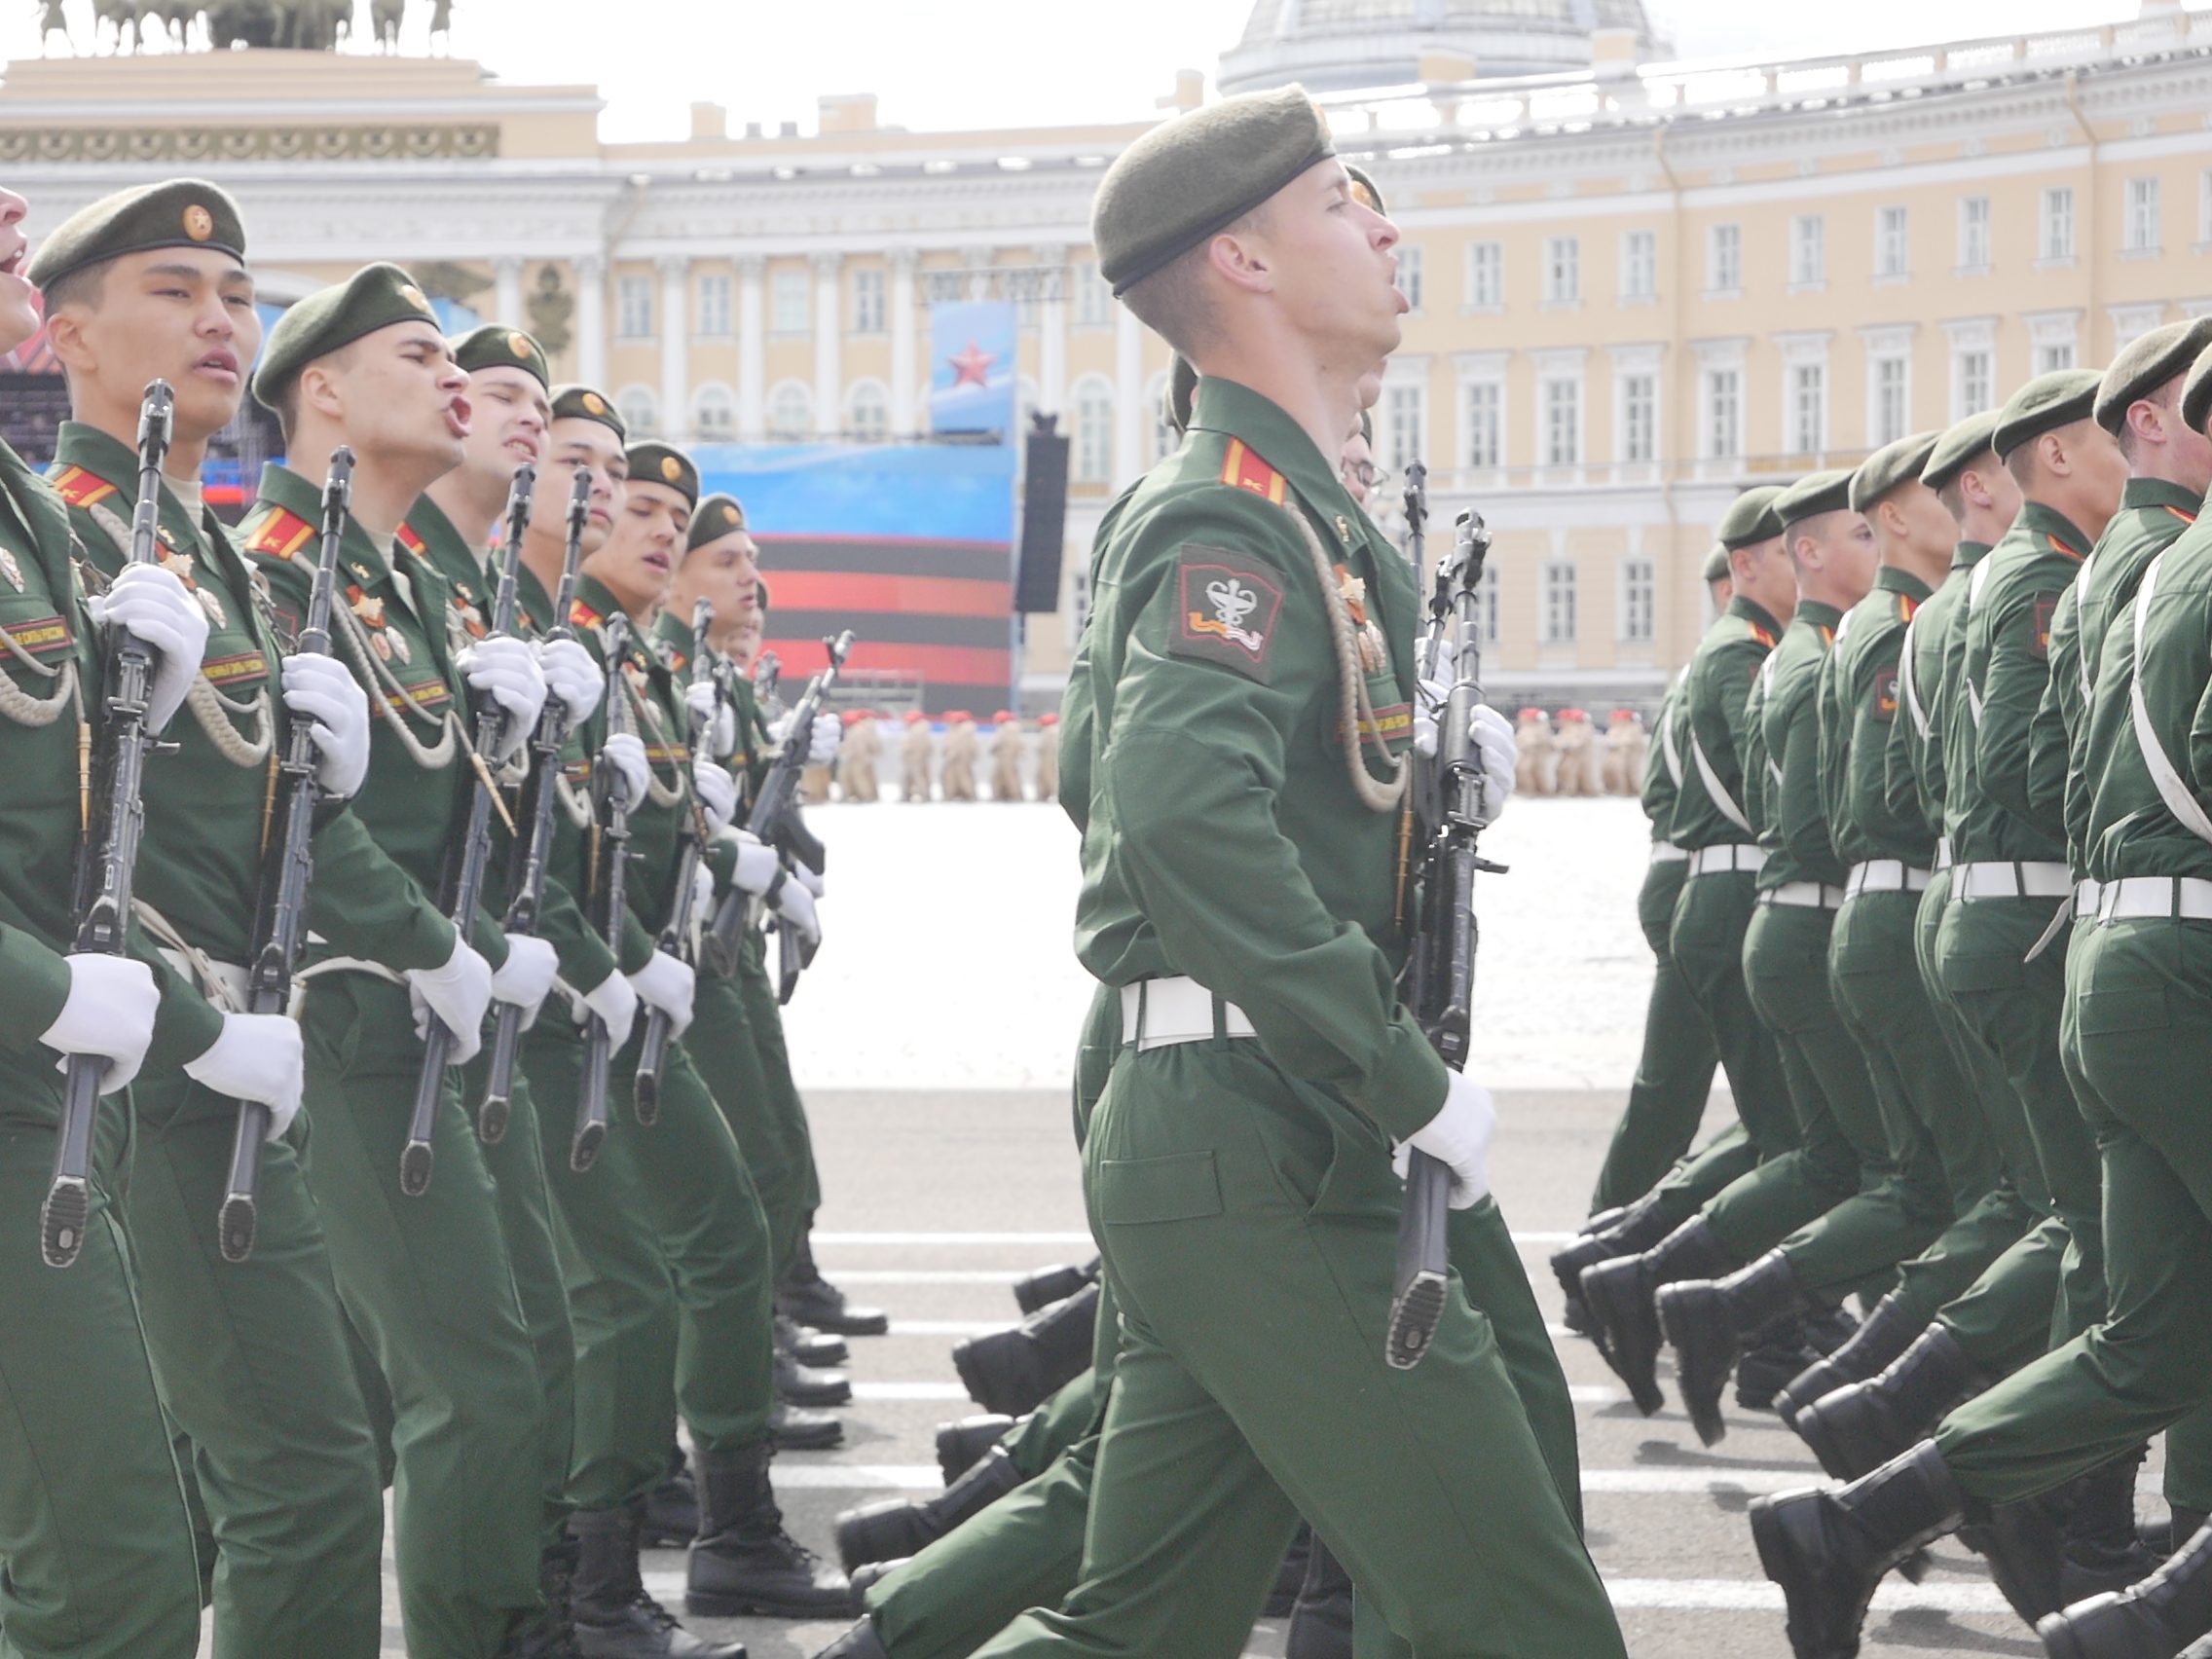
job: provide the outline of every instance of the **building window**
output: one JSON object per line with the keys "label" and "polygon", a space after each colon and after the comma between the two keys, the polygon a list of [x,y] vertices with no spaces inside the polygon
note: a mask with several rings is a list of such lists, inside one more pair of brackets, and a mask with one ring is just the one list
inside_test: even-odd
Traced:
{"label": "building window", "polygon": [[887,391],[879,382],[865,380],[853,385],[848,393],[846,426],[851,436],[863,442],[877,442],[888,438],[890,430],[890,401]]}
{"label": "building window", "polygon": [[1650,643],[1655,636],[1656,580],[1654,564],[1648,560],[1633,559],[1624,562],[1622,569],[1622,596],[1620,639],[1626,643]]}
{"label": "building window", "polygon": [[885,332],[887,308],[886,295],[886,273],[880,270],[861,269],[853,273],[851,293],[852,305],[852,331],[860,335],[875,335]]}
{"label": "building window", "polygon": [[1988,270],[1991,263],[1991,202],[1985,195],[1962,198],[1959,203],[1958,239],[1958,265],[1963,272],[1980,272]]}
{"label": "building window", "polygon": [[1646,373],[1625,375],[1619,382],[1622,424],[1621,461],[1634,463],[1646,463],[1656,460],[1656,376]]}
{"label": "building window", "polygon": [[810,328],[812,283],[807,271],[785,269],[774,274],[771,291],[771,331],[779,337],[805,336]]}
{"label": "building window", "polygon": [[1581,464],[1581,382],[1576,379],[1561,377],[1544,380],[1542,387],[1545,463],[1549,466],[1569,467]]}
{"label": "building window", "polygon": [[1952,415],[1954,423],[1990,408],[1994,397],[1994,373],[1992,352],[1986,348],[1972,348],[1959,350],[1955,356]]}
{"label": "building window", "polygon": [[1425,459],[1425,387],[1417,383],[1402,383],[1385,386],[1382,402],[1385,464],[1392,471],[1402,474],[1413,461]]}
{"label": "building window", "polygon": [[734,437],[736,424],[734,399],[726,387],[712,385],[700,387],[693,400],[692,420],[694,435],[699,442],[728,442]]}
{"label": "building window", "polygon": [[1074,300],[1074,322],[1079,326],[1101,326],[1111,323],[1113,299],[1110,287],[1100,276],[1094,259],[1074,261],[1069,269]]}
{"label": "building window", "polygon": [[1741,227],[1733,222],[1710,227],[1708,239],[1708,289],[1714,294],[1736,294],[1742,290],[1741,257]]}
{"label": "building window", "polygon": [[1493,310],[1503,306],[1503,249],[1498,241],[1470,242],[1465,249],[1465,303],[1472,310]]}
{"label": "building window", "polygon": [[1790,279],[1793,288],[1819,287],[1826,282],[1825,217],[1819,214],[1801,214],[1792,219]]}
{"label": "building window", "polygon": [[1396,251],[1396,282],[1412,313],[1420,313],[1423,303],[1423,262],[1421,249],[1401,244]]}
{"label": "building window", "polygon": [[1884,355],[1873,360],[1871,377],[1868,441],[1870,447],[1878,448],[1902,438],[1909,429],[1909,358],[1899,355]]}
{"label": "building window", "polygon": [[651,278],[645,276],[625,275],[618,277],[616,286],[617,337],[626,340],[646,340],[651,338],[653,330],[653,298]]}
{"label": "building window", "polygon": [[641,387],[630,387],[616,395],[615,403],[631,440],[654,437],[658,433],[657,403],[650,389]]}
{"label": "building window", "polygon": [[2046,187],[2042,192],[2039,218],[2039,258],[2047,261],[2065,261],[2075,258],[2075,194],[2072,187]]}
{"label": "building window", "polygon": [[1547,303],[1558,305],[1579,304],[1580,298],[1579,262],[1579,240],[1571,235],[1548,238],[1546,256],[1546,279],[1545,292]]}
{"label": "building window", "polygon": [[1709,368],[1704,375],[1703,459],[1735,459],[1742,455],[1742,371],[1735,367]]}
{"label": "building window", "polygon": [[1576,568],[1570,561],[1553,560],[1545,562],[1542,574],[1543,612],[1541,641],[1547,644],[1572,644],[1577,638]]}
{"label": "building window", "polygon": [[1827,389],[1825,363],[1805,362],[1791,365],[1788,372],[1789,449],[1792,454],[1809,456],[1822,453],[1826,447]]}
{"label": "building window", "polygon": [[699,276],[696,286],[696,335],[706,339],[721,339],[729,337],[732,331],[732,279],[727,274],[709,274]]}
{"label": "building window", "polygon": [[1624,301],[1644,302],[1656,298],[1656,266],[1655,234],[1648,230],[1632,230],[1623,234],[1621,296]]}
{"label": "building window", "polygon": [[2124,232],[2124,251],[2137,254],[2154,254],[2159,249],[2159,181],[2156,176],[2127,179],[2126,183]]}
{"label": "building window", "polygon": [[1486,645],[1496,645],[1500,635],[1501,598],[1501,578],[1499,567],[1493,562],[1486,562],[1477,594],[1476,623],[1479,631],[1479,637]]}
{"label": "building window", "polygon": [[1466,464],[1474,469],[1494,469],[1502,465],[1503,387],[1500,382],[1469,382],[1464,387],[1464,437]]}
{"label": "building window", "polygon": [[2075,367],[2076,348],[2071,341],[2039,344],[2035,351],[2035,372],[2039,375],[2068,370]]}
{"label": "building window", "polygon": [[793,441],[807,436],[813,428],[812,397],[807,387],[798,382],[785,382],[777,387],[769,398],[767,413],[768,433],[771,437],[785,441]]}
{"label": "building window", "polygon": [[1105,484],[1111,479],[1113,467],[1114,401],[1111,387],[1096,379],[1088,379],[1078,386],[1073,401],[1074,419],[1072,468],[1075,481],[1088,484]]}
{"label": "building window", "polygon": [[1878,278],[1901,278],[1908,275],[1908,210],[1902,206],[1884,206],[1877,211],[1875,274]]}

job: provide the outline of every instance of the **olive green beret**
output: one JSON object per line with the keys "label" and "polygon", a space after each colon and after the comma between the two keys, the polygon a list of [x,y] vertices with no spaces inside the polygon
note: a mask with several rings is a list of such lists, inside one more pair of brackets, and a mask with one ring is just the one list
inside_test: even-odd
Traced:
{"label": "olive green beret", "polygon": [[618,439],[627,440],[626,424],[610,400],[597,390],[580,385],[571,384],[552,388],[551,407],[552,420],[582,419],[597,422],[611,429]]}
{"label": "olive green beret", "polygon": [[256,400],[274,411],[302,368],[382,328],[409,321],[437,321],[430,303],[406,271],[395,265],[380,262],[363,267],[344,281],[313,292],[291,306],[271,329],[251,387]]}
{"label": "olive green beret", "polygon": [[2212,344],[2212,315],[2154,327],[2121,350],[2104,373],[2095,398],[2094,419],[2117,437],[2124,426],[2127,409],[2136,400],[2150,396],[2169,381],[2186,373],[2207,346]]}
{"label": "olive green beret", "polygon": [[1197,370],[1178,352],[1172,357],[1168,382],[1164,395],[1164,418],[1178,434],[1186,433],[1191,421],[1198,376]]}
{"label": "olive green beret", "polygon": [[756,598],[757,610],[764,613],[770,608],[770,593],[768,584],[763,577],[756,583]]}
{"label": "olive green beret", "polygon": [[467,372],[498,366],[519,368],[531,374],[543,385],[550,387],[549,368],[540,344],[529,333],[499,324],[485,324],[451,342],[458,364]]}
{"label": "olive green beret", "polygon": [[1706,558],[1703,568],[1703,580],[1709,583],[1728,578],[1732,575],[1729,549],[1724,545],[1716,541]]}
{"label": "olive green beret", "polygon": [[666,486],[684,496],[688,503],[695,506],[699,500],[700,483],[697,469],[687,456],[671,445],[654,440],[631,445],[627,452],[628,477],[631,482],[646,482]]}
{"label": "olive green beret", "polygon": [[1972,461],[1992,450],[1997,415],[1996,411],[1985,411],[1960,421],[1945,430],[1937,440],[1921,473],[1921,481],[1930,488],[1939,490],[1952,481]]}
{"label": "olive green beret", "polygon": [[1796,481],[1782,492],[1772,503],[1775,515],[1786,528],[1834,512],[1849,510],[1853,472],[1848,467],[1820,470]]}
{"label": "olive green beret", "polygon": [[1942,434],[1932,430],[1903,437],[1873,452],[1852,475],[1848,503],[1862,514],[1893,490],[1907,482],[1918,482]]}
{"label": "olive green beret", "polygon": [[1346,170],[1351,181],[1353,199],[1378,213],[1386,215],[1387,211],[1381,192],[1371,175],[1362,168],[1346,163]]}
{"label": "olive green beret", "polygon": [[1724,548],[1730,551],[1777,536],[1782,533],[1783,523],[1774,511],[1774,504],[1783,492],[1778,486],[1759,486],[1744,492],[1724,512],[1716,529],[1716,536]]}
{"label": "olive green beret", "polygon": [[2001,461],[2039,435],[2092,418],[2101,377],[2097,370],[2057,370],[2036,377],[2014,393],[1999,410],[1991,446]]}
{"label": "olive green beret", "polygon": [[690,522],[686,545],[687,552],[727,535],[748,529],[743,506],[736,498],[725,494],[715,494],[698,502]]}
{"label": "olive green beret", "polygon": [[1302,173],[1334,154],[1324,119],[1302,87],[1232,97],[1162,123],[1131,143],[1109,167],[1094,198],[1090,226],[1100,274],[1117,295],[1255,209]]}
{"label": "olive green beret", "polygon": [[128,254],[171,247],[215,249],[243,262],[246,240],[238,206],[230,196],[213,184],[195,179],[175,179],[116,192],[77,211],[46,237],[25,269],[25,278],[42,289],[85,268]]}
{"label": "olive green beret", "polygon": [[2184,423],[2194,429],[2204,430],[2212,417],[2212,347],[2208,347],[2196,359],[2185,381],[2181,400],[2181,412]]}

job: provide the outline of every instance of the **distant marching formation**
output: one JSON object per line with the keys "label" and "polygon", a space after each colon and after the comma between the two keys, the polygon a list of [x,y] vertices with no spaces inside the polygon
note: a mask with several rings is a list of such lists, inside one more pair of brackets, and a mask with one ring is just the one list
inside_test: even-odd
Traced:
{"label": "distant marching formation", "polygon": [[[941,730],[920,710],[909,710],[900,719],[898,741],[898,799],[904,801],[1051,801],[1058,793],[1058,714],[1049,712],[1036,717],[1033,729],[1012,711],[1001,710],[992,715],[987,742],[972,712],[953,710],[941,716]],[[844,731],[835,765],[809,768],[802,781],[803,797],[814,804],[834,798],[858,803],[884,800],[885,721],[871,710],[850,710],[841,717]]]}

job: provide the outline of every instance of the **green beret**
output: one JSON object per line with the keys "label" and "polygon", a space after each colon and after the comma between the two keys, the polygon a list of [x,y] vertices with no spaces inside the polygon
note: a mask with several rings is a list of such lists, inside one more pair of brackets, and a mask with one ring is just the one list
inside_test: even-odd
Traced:
{"label": "green beret", "polygon": [[1998,415],[1996,411],[1985,411],[1962,420],[1943,431],[1934,447],[1921,474],[1921,481],[1931,489],[1939,490],[1954,480],[1967,464],[1985,453],[1991,453]]}
{"label": "green beret", "polygon": [[1901,438],[1872,453],[1852,475],[1849,493],[1849,506],[1863,513],[1893,490],[1909,481],[1917,483],[1942,434],[1935,429]]}
{"label": "green beret", "polygon": [[715,494],[698,502],[690,522],[686,545],[687,552],[727,535],[748,529],[743,505],[734,498],[725,494]]}
{"label": "green beret", "polygon": [[166,248],[212,248],[244,263],[245,238],[238,206],[231,197],[215,185],[196,179],[174,179],[110,194],[73,214],[45,238],[24,271],[25,278],[42,289],[78,271],[128,254]]}
{"label": "green beret", "polygon": [[2105,370],[2096,394],[2093,415],[2098,424],[2117,437],[2121,431],[2131,403],[2154,394],[2164,384],[2186,373],[2207,346],[2212,344],[2212,315],[2154,327],[2124,348]]}
{"label": "green beret", "polygon": [[344,281],[313,292],[291,306],[271,329],[251,387],[256,400],[273,411],[305,366],[383,328],[409,321],[438,321],[429,302],[406,271],[395,265],[380,262],[363,267]]}
{"label": "green beret", "polygon": [[1346,163],[1346,170],[1351,181],[1353,199],[1377,213],[1386,215],[1387,211],[1381,191],[1370,174],[1360,167]]}
{"label": "green beret", "polygon": [[1716,541],[1705,560],[1703,568],[1703,580],[1710,584],[1718,580],[1730,578],[1732,574],[1729,550],[1726,546]]}
{"label": "green beret", "polygon": [[1774,504],[1783,492],[1778,486],[1759,486],[1744,492],[1724,512],[1716,529],[1716,536],[1724,548],[1730,551],[1774,537],[1782,534],[1783,524],[1774,511]]}
{"label": "green beret", "polygon": [[544,352],[538,342],[531,334],[499,324],[484,324],[451,342],[458,364],[469,374],[488,367],[511,367],[525,370],[549,388],[550,375]]}
{"label": "green beret", "polygon": [[1805,476],[1783,491],[1771,504],[1777,519],[1787,528],[1831,513],[1849,510],[1853,471],[1847,468],[1823,469]]}
{"label": "green beret", "polygon": [[1117,295],[1255,209],[1300,175],[1334,153],[1323,117],[1303,88],[1295,85],[1274,91],[1232,97],[1162,123],[1131,143],[1109,167],[1094,198],[1090,226],[1100,274]]}
{"label": "green beret", "polygon": [[2037,436],[2092,418],[2101,378],[2096,370],[2059,370],[2038,376],[2020,388],[1999,410],[1991,446],[2001,461]]}
{"label": "green beret", "polygon": [[598,422],[612,430],[618,439],[627,440],[626,424],[610,400],[595,389],[580,385],[571,384],[552,388],[550,408],[552,420],[580,419]]}
{"label": "green beret", "polygon": [[688,457],[672,445],[656,441],[645,441],[628,447],[627,456],[629,481],[663,485],[682,495],[691,505],[696,506],[701,491],[697,469]]}
{"label": "green beret", "polygon": [[2186,378],[2181,398],[2182,419],[2191,428],[2203,431],[2212,418],[2212,346],[2198,355]]}

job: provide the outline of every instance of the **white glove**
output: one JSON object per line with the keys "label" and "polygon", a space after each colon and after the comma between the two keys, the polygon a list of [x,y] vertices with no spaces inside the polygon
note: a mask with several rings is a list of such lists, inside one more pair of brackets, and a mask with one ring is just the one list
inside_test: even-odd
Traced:
{"label": "white glove", "polygon": [[589,1011],[600,1017],[608,1029],[610,1051],[617,1051],[626,1043],[634,1024],[639,1003],[638,995],[628,978],[617,969],[582,999]]}
{"label": "white glove", "polygon": [[737,789],[735,778],[727,769],[709,759],[694,758],[692,768],[694,789],[707,815],[711,830],[719,831],[729,824],[736,808]]}
{"label": "white glove", "polygon": [[[807,749],[805,764],[811,766],[827,765],[833,759],[841,740],[842,726],[836,716],[827,713],[817,715],[806,737]],[[781,718],[771,731],[771,735],[780,746],[792,740],[792,726],[795,718],[795,711]]]}
{"label": "white glove", "polygon": [[209,627],[208,616],[175,574],[158,565],[128,565],[105,594],[89,598],[88,608],[95,621],[110,629],[124,629],[156,652],[149,687],[148,727],[156,733],[166,728],[200,673]]}
{"label": "white glove", "polygon": [[63,1055],[55,1069],[65,1069],[69,1055],[94,1055],[108,1061],[99,1092],[111,1094],[127,1087],[137,1072],[152,1042],[160,993],[150,967],[136,960],[98,953],[73,953],[64,958],[71,977],[62,1010],[38,1040]]}
{"label": "white glove", "polygon": [[314,719],[312,734],[317,751],[316,778],[325,795],[342,800],[356,794],[364,782],[371,757],[366,694],[346,665],[325,654],[300,653],[282,657],[280,671],[284,704],[290,712]]}
{"label": "white glove", "polygon": [[610,735],[602,746],[599,758],[609,769],[613,789],[619,803],[625,811],[634,811],[647,799],[649,775],[644,744],[635,734],[624,732]]}
{"label": "white glove", "polygon": [[214,1044],[196,1059],[181,1067],[186,1076],[220,1095],[266,1104],[272,1112],[266,1139],[273,1142],[282,1137],[300,1111],[304,1083],[304,1042],[300,1023],[285,1015],[229,1013]]}
{"label": "white glove", "polygon": [[566,706],[571,726],[581,725],[597,710],[605,689],[605,677],[585,646],[573,639],[536,641],[533,646],[549,693],[560,698]]}
{"label": "white glove", "polygon": [[429,1014],[435,1014],[453,1035],[449,1058],[453,1064],[462,1064],[473,1057],[481,1046],[481,1028],[491,1001],[493,977],[488,962],[463,940],[457,938],[453,953],[441,968],[405,972],[414,1012],[416,1033],[421,1039],[427,1036]]}
{"label": "white glove", "polygon": [[550,990],[559,968],[556,948],[542,939],[515,934],[507,938],[508,953],[501,967],[491,975],[490,989],[493,1000],[522,1008],[524,1029],[534,1025],[542,1003]]}
{"label": "white glove", "polygon": [[781,862],[776,852],[748,830],[724,830],[719,838],[735,846],[737,850],[731,885],[750,895],[759,896],[773,883]]}
{"label": "white glove", "polygon": [[1451,689],[1451,683],[1440,680],[1423,680],[1419,682],[1415,704],[1414,722],[1416,749],[1423,757],[1433,758],[1437,752],[1437,717],[1444,707]]}
{"label": "white glove", "polygon": [[788,868],[791,878],[803,885],[817,901],[826,895],[826,878],[822,873],[814,871],[801,863],[794,863]]}
{"label": "white glove", "polygon": [[1406,1166],[1408,1149],[1417,1149],[1442,1161],[1451,1171],[1450,1208],[1470,1209],[1491,1192],[1487,1156],[1495,1125],[1495,1108],[1489,1090],[1456,1071],[1448,1072],[1448,1090],[1444,1105],[1434,1118],[1398,1149],[1396,1162],[1402,1174]]}
{"label": "white glove", "polygon": [[669,1015],[672,1022],[672,1035],[680,1037],[691,1021],[695,979],[694,970],[674,956],[657,950],[645,968],[629,977],[641,1002]]}
{"label": "white glove", "polygon": [[822,935],[818,914],[812,895],[800,881],[793,880],[786,882],[778,894],[774,912],[788,924],[793,927],[811,943],[819,944]]}
{"label": "white glove", "polygon": [[686,707],[695,722],[712,722],[704,743],[709,754],[727,755],[736,748],[736,724],[733,711],[720,697],[711,681],[695,681],[686,684],[684,694]]}
{"label": "white glove", "polygon": [[707,927],[711,922],[717,908],[715,885],[713,873],[702,860],[694,868],[691,893],[690,927],[695,930]]}
{"label": "white glove", "polygon": [[485,759],[494,764],[503,763],[519,750],[533,731],[549,690],[546,677],[530,643],[510,636],[495,636],[474,644],[454,659],[471,687],[489,697],[506,715],[494,753]]}
{"label": "white glove", "polygon": [[1469,736],[1479,755],[1484,776],[1481,826],[1493,824],[1501,814],[1515,792],[1518,747],[1513,725],[1501,713],[1479,703],[1472,712]]}

